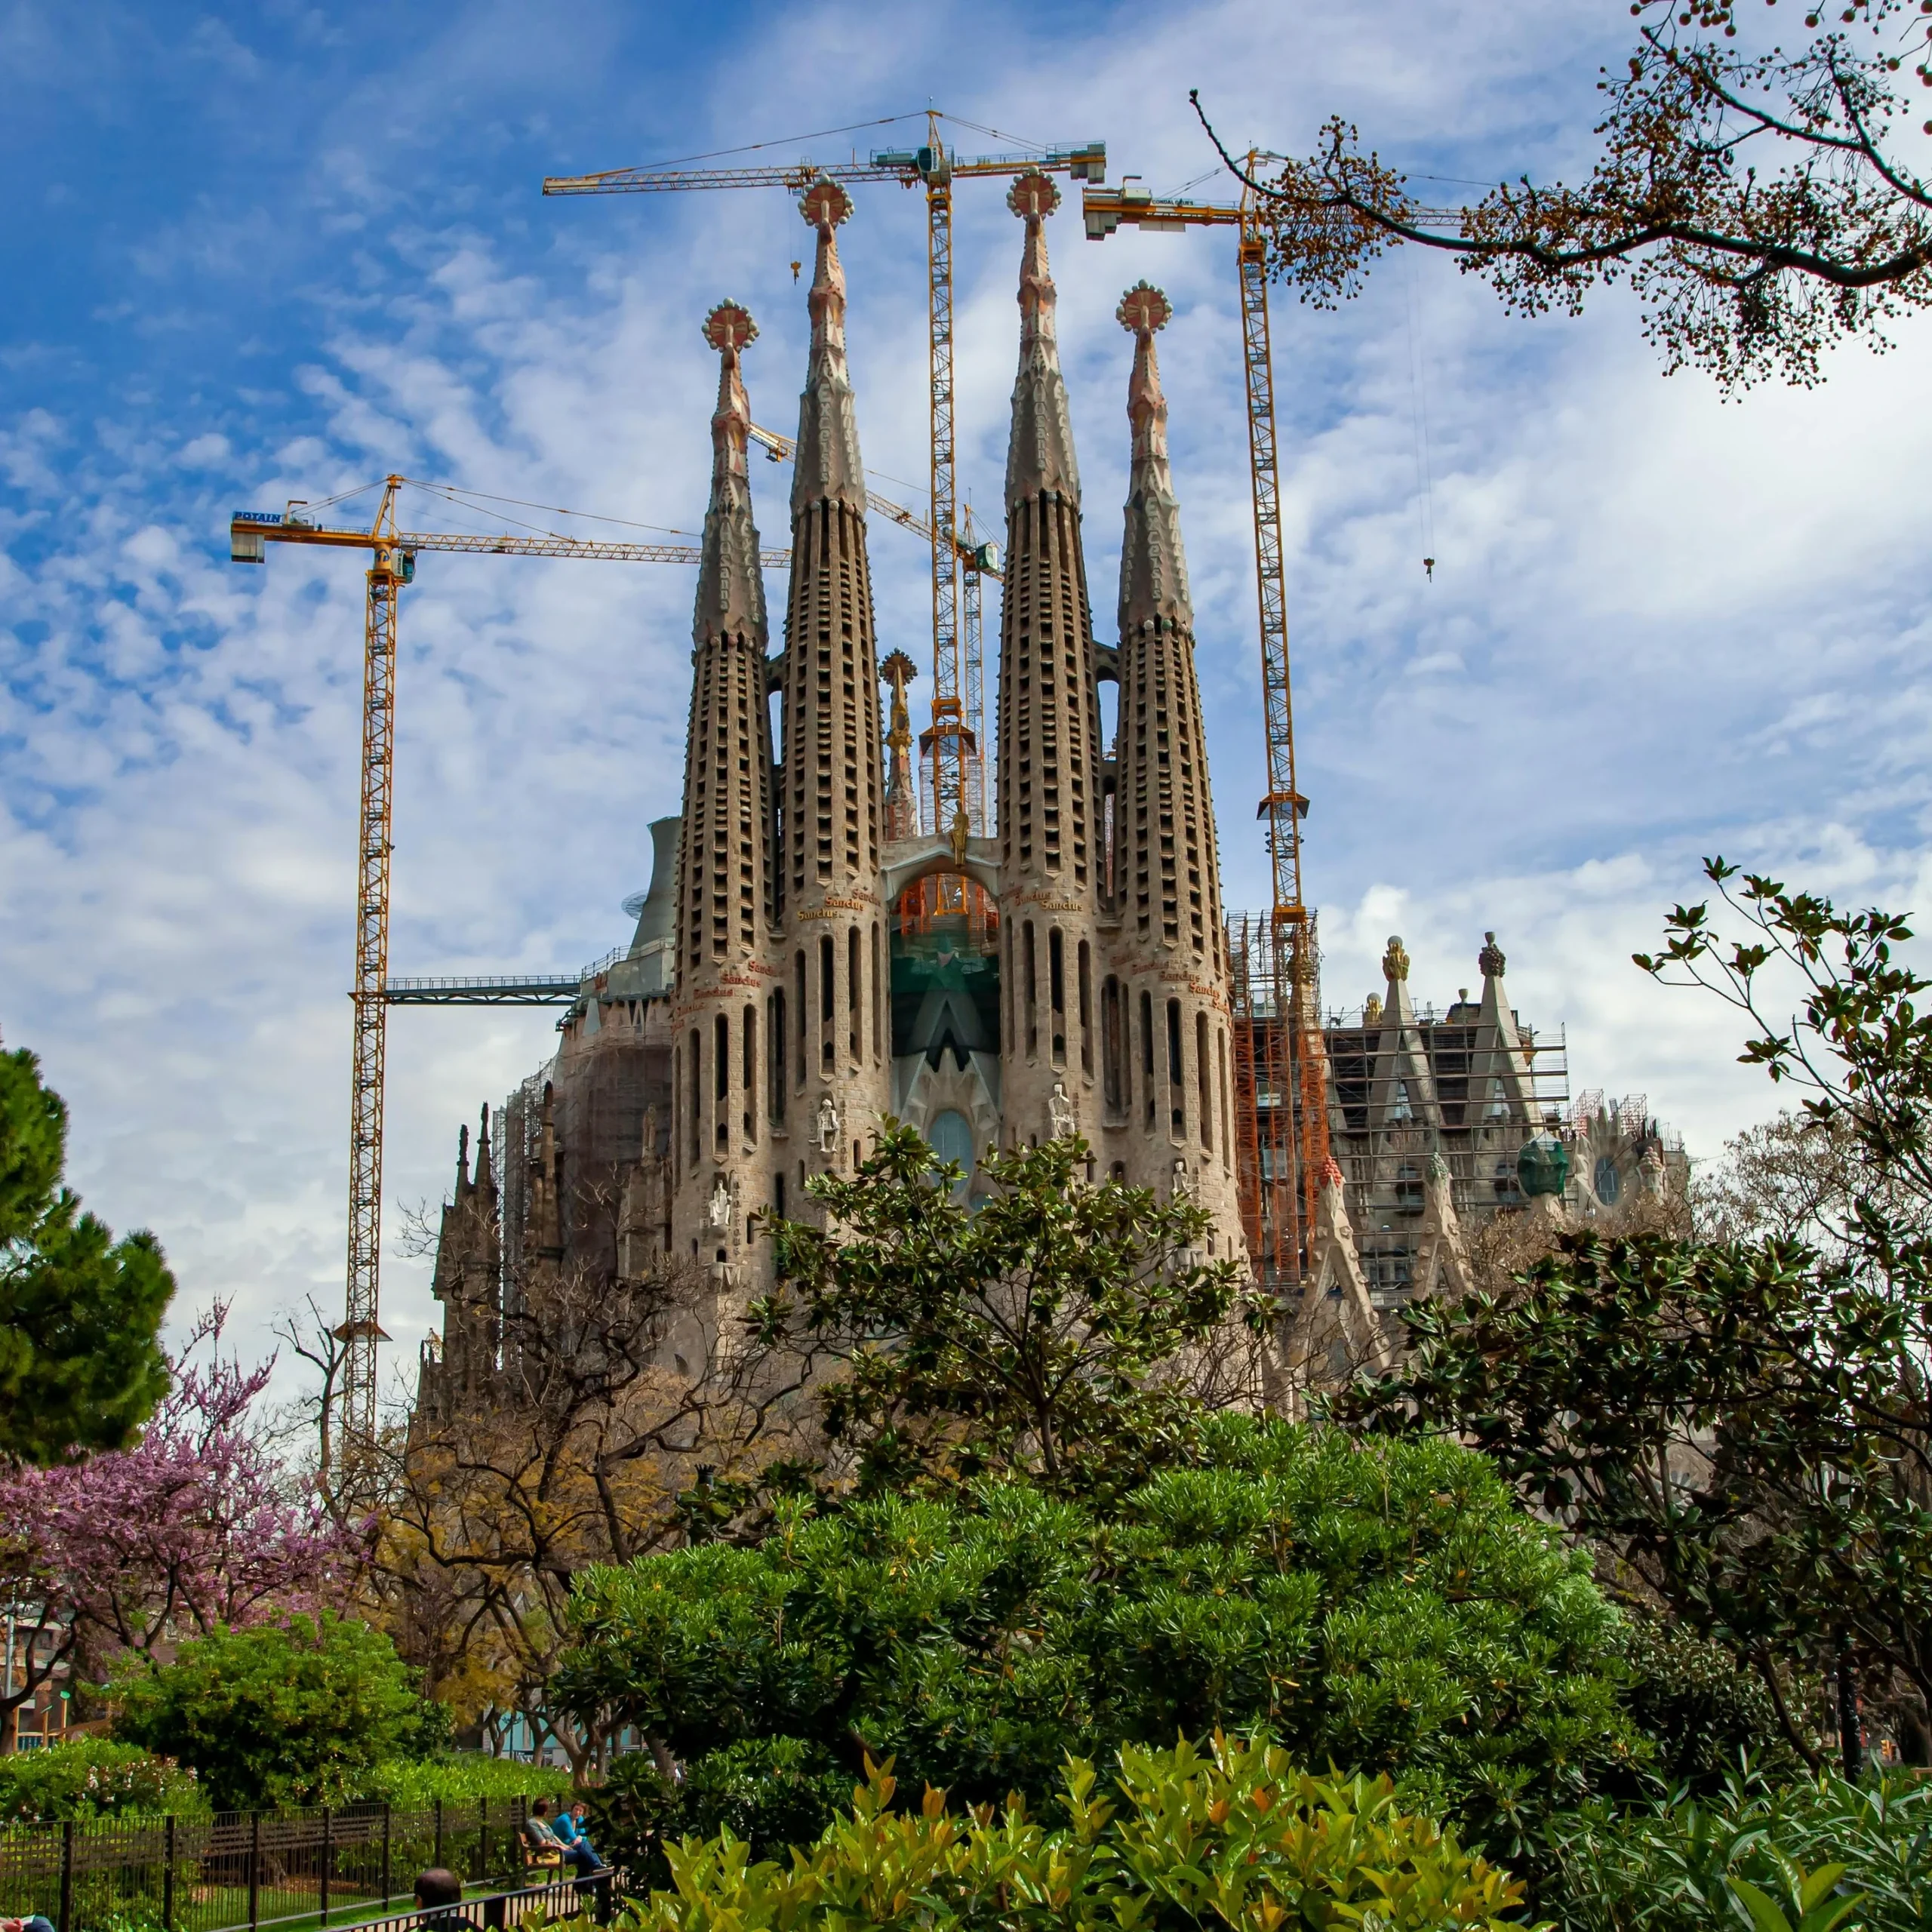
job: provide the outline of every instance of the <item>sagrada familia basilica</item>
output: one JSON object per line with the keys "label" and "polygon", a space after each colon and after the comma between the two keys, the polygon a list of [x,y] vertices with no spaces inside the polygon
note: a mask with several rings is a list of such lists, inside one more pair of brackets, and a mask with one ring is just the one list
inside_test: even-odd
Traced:
{"label": "sagrada familia basilica", "polygon": [[[672,1257],[709,1270],[721,1306],[768,1285],[771,1254],[756,1217],[807,1213],[812,1176],[852,1171],[884,1118],[909,1122],[980,1192],[983,1152],[1078,1133],[1091,1149],[1091,1174],[1189,1198],[1208,1214],[1210,1254],[1243,1257],[1235,1007],[1186,568],[1155,345],[1169,305],[1143,282],[1119,304],[1131,460],[1114,644],[1096,641],[1086,577],[1081,479],[1058,346],[1045,229],[1059,192],[1035,173],[1008,196],[1022,228],[998,660],[995,835],[918,832],[900,660],[884,701],[867,546],[867,501],[836,232],[850,211],[843,189],[822,178],[801,197],[817,243],[790,504],[791,561],[780,648],[774,652],[749,481],[746,358],[758,331],[743,306],[721,303],[704,325],[720,368],[696,611],[681,814],[652,826],[654,871],[628,952],[581,986],[552,1064],[517,1091],[460,1164],[435,1270],[446,1331],[425,1352],[420,1401],[448,1405],[491,1356],[506,1298],[540,1265],[638,1280]],[[1577,1169],[1556,1184],[1585,1213],[1660,1180],[1668,1149],[1638,1103],[1583,1117],[1550,1105],[1550,1048],[1516,1022],[1491,935],[1478,998],[1417,1012],[1400,942],[1391,942],[1384,992],[1329,1026],[1332,1159],[1310,1278],[1362,1321],[1452,1279],[1462,1230],[1522,1201],[1518,1151],[1540,1137]],[[1103,740],[1101,683],[1117,685],[1115,734]]]}

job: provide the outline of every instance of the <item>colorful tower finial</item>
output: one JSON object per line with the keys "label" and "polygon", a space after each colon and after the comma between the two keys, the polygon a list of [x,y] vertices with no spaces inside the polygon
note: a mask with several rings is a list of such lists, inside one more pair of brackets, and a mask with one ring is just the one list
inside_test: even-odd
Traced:
{"label": "colorful tower finial", "polygon": [[743,350],[758,336],[756,324],[744,306],[728,299],[713,306],[702,326],[703,337],[721,358],[718,398],[712,422],[713,469],[694,611],[694,642],[732,634],[764,638],[766,618],[758,536],[752,517],[747,456],[751,416],[740,365]]}
{"label": "colorful tower finial", "polygon": [[1118,618],[1122,638],[1149,621],[1191,627],[1192,617],[1185,557],[1168,458],[1166,433],[1168,408],[1161,386],[1153,336],[1171,319],[1172,306],[1162,291],[1143,280],[1125,291],[1115,312],[1121,325],[1135,337],[1136,348],[1127,404],[1132,432],[1131,486],[1126,509]]}
{"label": "colorful tower finial", "polygon": [[1018,295],[1021,318],[1019,371],[1014,393],[1006,494],[1008,506],[1048,490],[1063,493],[1077,500],[1080,486],[1057,340],[1057,291],[1050,273],[1043,223],[1060,205],[1060,190],[1050,177],[1035,169],[1016,179],[1006,197],[1010,210],[1026,224]]}
{"label": "colorful tower finial", "polygon": [[801,403],[792,500],[794,516],[809,503],[829,500],[844,500],[863,514],[865,497],[853,395],[846,360],[844,331],[846,286],[835,241],[835,229],[851,217],[853,203],[842,185],[821,175],[800,196],[801,214],[817,235],[814,275],[808,299],[812,329],[806,386]]}

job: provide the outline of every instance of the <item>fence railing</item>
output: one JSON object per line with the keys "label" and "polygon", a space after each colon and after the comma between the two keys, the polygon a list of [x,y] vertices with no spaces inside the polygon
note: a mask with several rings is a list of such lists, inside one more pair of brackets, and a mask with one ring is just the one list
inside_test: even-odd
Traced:
{"label": "fence railing", "polygon": [[521,1832],[530,1800],[520,1797],[445,1803],[405,1810],[377,1804],[297,1811],[78,1822],[0,1829],[0,1918],[42,1914],[61,1932],[238,1932],[267,1927],[349,1925],[382,1916],[393,1900],[410,1899],[418,1871],[443,1866],[471,1886],[516,1887],[525,1872]]}

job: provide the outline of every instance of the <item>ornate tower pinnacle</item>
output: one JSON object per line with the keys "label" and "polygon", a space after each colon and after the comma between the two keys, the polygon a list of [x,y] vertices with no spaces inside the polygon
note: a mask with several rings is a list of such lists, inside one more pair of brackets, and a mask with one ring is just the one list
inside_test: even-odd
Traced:
{"label": "ornate tower pinnacle", "polygon": [[1026,224],[1018,295],[1021,323],[1019,368],[1014,395],[1006,485],[1007,506],[1047,490],[1063,493],[1078,502],[1080,485],[1057,339],[1057,292],[1049,269],[1043,222],[1060,206],[1060,190],[1050,177],[1037,170],[1017,177],[1007,195],[1009,209]]}
{"label": "ornate tower pinnacle", "polygon": [[817,237],[814,275],[808,300],[812,330],[806,386],[801,401],[792,499],[793,515],[808,503],[827,500],[842,500],[863,514],[865,504],[864,483],[844,340],[845,282],[836,247],[835,229],[851,216],[852,204],[842,186],[821,176],[800,196],[800,211]]}
{"label": "ornate tower pinnacle", "polygon": [[702,328],[705,340],[721,356],[718,401],[712,420],[713,466],[694,621],[694,639],[700,645],[714,638],[736,634],[764,635],[766,617],[758,534],[751,513],[747,455],[751,417],[740,368],[741,351],[758,337],[757,327],[746,309],[728,299],[713,307]]}
{"label": "ornate tower pinnacle", "polygon": [[1131,481],[1126,510],[1118,617],[1123,637],[1149,618],[1191,629],[1192,617],[1186,569],[1167,447],[1168,407],[1161,390],[1153,335],[1171,319],[1172,307],[1162,291],[1143,280],[1126,292],[1116,310],[1117,320],[1136,338],[1135,358],[1128,392],[1128,412],[1132,427]]}
{"label": "ornate tower pinnacle", "polygon": [[911,837],[918,831],[912,749],[912,731],[906,695],[906,685],[917,675],[917,668],[911,657],[903,651],[895,651],[881,664],[881,675],[892,692],[892,703],[888,734],[888,771],[885,806],[886,836],[890,840]]}

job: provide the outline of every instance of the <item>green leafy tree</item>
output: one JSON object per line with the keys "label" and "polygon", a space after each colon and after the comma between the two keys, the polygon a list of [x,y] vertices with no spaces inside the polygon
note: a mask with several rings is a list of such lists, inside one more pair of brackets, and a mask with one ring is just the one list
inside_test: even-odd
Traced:
{"label": "green leafy tree", "polygon": [[1929,1472],[1922,1408],[1900,1378],[1909,1318],[1895,1300],[1841,1276],[1821,1275],[1813,1255],[1795,1245],[1723,1247],[1577,1235],[1524,1275],[1509,1296],[1479,1295],[1451,1306],[1423,1301],[1404,1311],[1411,1352],[1398,1374],[1340,1393],[1330,1413],[1350,1427],[1461,1436],[1490,1458],[1530,1503],[1558,1516],[1577,1537],[1606,1549],[1648,1598],[1729,1646],[1759,1673],[1792,1746],[1816,1764],[1807,1730],[1791,1706],[1793,1673],[1845,1645],[1902,1675],[1921,1700],[1932,1692],[1932,1516],[1920,1500]]}
{"label": "green leafy tree", "polygon": [[1525,1888],[1427,1820],[1404,1812],[1386,1780],[1309,1777],[1264,1737],[1245,1744],[1217,1737],[1211,1758],[1185,1743],[1169,1749],[1123,1749],[1119,1755],[1118,1805],[1100,1795],[1092,1764],[1074,1758],[1059,1783],[1063,1827],[1045,1830],[1017,1794],[961,1817],[930,1786],[917,1812],[892,1809],[897,1786],[890,1770],[869,1765],[850,1810],[786,1864],[749,1862],[746,1845],[727,1830],[712,1841],[688,1839],[668,1853],[674,1883],[635,1912],[638,1932],[724,1932],[726,1927],[788,1927],[788,1932],[843,1932],[856,1925],[917,1926],[933,1932],[1020,1924],[1058,1932],[1204,1927],[1229,1932],[1373,1924],[1389,1932],[1503,1932],[1514,1927]]}
{"label": "green leafy tree", "polygon": [[1417,1801],[1452,1807],[1498,1842],[1545,1807],[1627,1779],[1648,1751],[1620,1705],[1622,1623],[1554,1531],[1527,1518],[1484,1459],[1441,1441],[1371,1443],[1232,1415],[1208,1419],[1197,1439],[1198,1466],[1170,1469],[1112,1507],[1048,1495],[1031,1484],[985,1481],[950,1497],[878,1497],[822,1515],[781,1505],[781,1530],[755,1548],[711,1543],[592,1573],[574,1599],[577,1638],[557,1684],[561,1701],[609,1724],[632,1724],[700,1783],[712,1755],[749,1740],[795,1740],[854,1775],[868,1752],[971,1801],[1052,1798],[1066,1753],[1263,1724],[1302,1761],[1390,1773]]}
{"label": "green leafy tree", "polygon": [[1826,347],[1847,338],[1884,348],[1887,322],[1932,303],[1932,186],[1908,158],[1895,125],[1906,108],[1893,78],[1909,61],[1920,81],[1932,85],[1926,24],[1907,0],[1837,0],[1804,8],[1805,33],[1769,46],[1741,38],[1735,0],[1618,0],[1615,11],[1636,17],[1636,38],[1622,69],[1603,69],[1595,165],[1582,183],[1505,182],[1447,222],[1422,208],[1404,174],[1364,149],[1346,116],[1330,118],[1311,157],[1235,158],[1208,126],[1225,163],[1254,198],[1268,242],[1270,271],[1322,307],[1358,293],[1372,263],[1387,247],[1406,244],[1448,252],[1521,315],[1579,312],[1592,291],[1625,281],[1643,303],[1644,334],[1662,349],[1669,368],[1703,366],[1730,388],[1772,375],[1806,385],[1819,380]]}
{"label": "green leafy tree", "polygon": [[1162,1203],[1149,1190],[1084,1180],[1088,1149],[1078,1138],[986,1157],[980,1170],[992,1192],[974,1210],[956,1197],[957,1165],[939,1161],[914,1130],[889,1124],[854,1178],[818,1176],[808,1186],[824,1223],[778,1220],[772,1228],[779,1291],[752,1312],[766,1339],[793,1336],[802,1349],[840,1363],[820,1398],[829,1438],[855,1455],[862,1491],[967,1480],[984,1472],[1024,1475],[1061,1494],[1118,1491],[1174,1453],[1201,1398],[1238,1384],[1225,1374],[1244,1327],[1265,1325],[1272,1306],[1244,1284],[1234,1262],[1205,1256],[1211,1217],[1184,1198]]}
{"label": "green leafy tree", "polygon": [[20,1051],[0,1055],[0,1455],[46,1465],[78,1451],[126,1447],[168,1388],[168,1369],[157,1334],[175,1284],[153,1235],[138,1232],[118,1241],[62,1183],[68,1117],[63,1101],[42,1083],[34,1055]]}
{"label": "green leafy tree", "polygon": [[293,1804],[338,1804],[359,1793],[376,1766],[386,1760],[414,1756],[446,1741],[447,1724],[417,1694],[414,1675],[397,1657],[389,1638],[365,1626],[325,1614],[316,1619],[297,1616],[288,1624],[217,1632],[183,1645],[175,1662],[155,1669],[137,1667],[109,1686],[116,1737],[172,1758],[194,1770],[211,1803],[218,1810],[266,1809]]}

